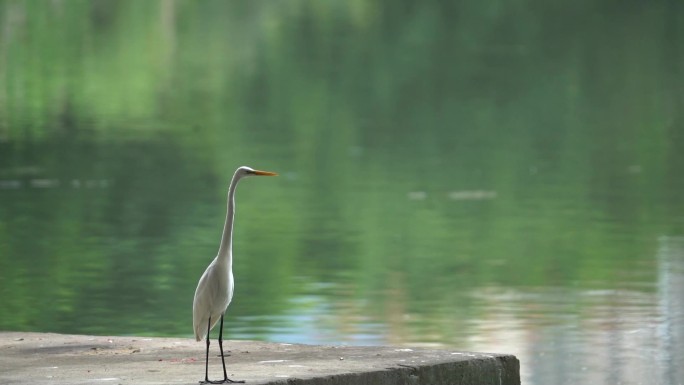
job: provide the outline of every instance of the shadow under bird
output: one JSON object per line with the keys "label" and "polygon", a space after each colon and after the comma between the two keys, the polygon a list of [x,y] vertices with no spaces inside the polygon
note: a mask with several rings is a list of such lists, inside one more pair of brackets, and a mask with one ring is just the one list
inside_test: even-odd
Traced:
{"label": "shadow under bird", "polygon": [[[199,383],[219,384],[224,383],[244,383],[244,381],[236,381],[229,379],[227,375],[224,355],[222,334],[224,314],[233,297],[234,283],[232,268],[232,235],[235,206],[234,199],[236,186],[242,178],[250,176],[277,176],[274,172],[256,170],[244,166],[238,168],[233,176],[228,191],[227,213],[219,250],[217,255],[204,272],[199,281],[195,294],[193,304],[193,324],[196,340],[200,341],[206,336],[205,379]],[[209,334],[211,330],[220,319],[220,324],[218,342],[220,348],[224,379],[211,382],[208,378],[208,361],[210,341]]]}

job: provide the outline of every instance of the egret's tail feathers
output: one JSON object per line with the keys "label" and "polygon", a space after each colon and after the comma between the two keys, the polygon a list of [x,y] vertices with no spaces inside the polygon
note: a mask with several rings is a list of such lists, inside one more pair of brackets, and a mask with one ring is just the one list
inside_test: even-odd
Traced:
{"label": "egret's tail feathers", "polygon": [[193,323],[196,341],[202,341],[206,335],[208,330],[207,329],[208,317],[200,317],[202,318]]}
{"label": "egret's tail feathers", "polygon": [[[217,314],[203,316],[193,317],[193,326],[195,334],[196,340],[199,341],[203,340],[206,336],[209,330],[213,329],[220,319],[223,313],[219,313]],[[208,325],[210,317],[211,317],[211,325]]]}

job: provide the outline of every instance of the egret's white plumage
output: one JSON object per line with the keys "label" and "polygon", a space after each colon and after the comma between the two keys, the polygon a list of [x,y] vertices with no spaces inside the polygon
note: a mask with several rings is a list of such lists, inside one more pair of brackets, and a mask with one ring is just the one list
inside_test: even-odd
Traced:
{"label": "egret's white plumage", "polygon": [[[233,276],[231,264],[217,256],[206,269],[201,278],[196,289],[193,305],[193,326],[195,333],[196,340],[201,341],[207,334],[208,328],[213,329],[216,324],[224,313],[231,301],[233,296],[234,286]],[[209,328],[209,319],[211,319],[211,324]]]}
{"label": "egret's white plumage", "polygon": [[[223,316],[233,297],[234,283],[232,269],[232,234],[235,206],[234,199],[236,186],[243,177],[250,176],[275,176],[277,173],[256,170],[244,166],[238,168],[232,178],[228,191],[227,212],[220,247],[217,255],[207,268],[201,277],[197,286],[193,303],[193,326],[197,342],[207,337],[207,359],[205,363],[205,381],[209,382],[207,373],[209,344],[208,333]],[[224,382],[233,382],[226,377],[225,363],[223,361],[224,375]],[[219,342],[221,349],[221,355],[223,360],[222,338],[220,333]]]}

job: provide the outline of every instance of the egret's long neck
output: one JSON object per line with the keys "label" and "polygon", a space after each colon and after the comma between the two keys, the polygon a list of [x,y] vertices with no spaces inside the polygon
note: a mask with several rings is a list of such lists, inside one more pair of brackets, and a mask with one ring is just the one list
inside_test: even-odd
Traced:
{"label": "egret's long neck", "polygon": [[237,173],[233,177],[228,191],[227,206],[227,211],[221,242],[218,254],[218,260],[226,263],[230,266],[232,263],[232,239],[234,216],[235,207],[234,198],[236,187],[239,180]]}

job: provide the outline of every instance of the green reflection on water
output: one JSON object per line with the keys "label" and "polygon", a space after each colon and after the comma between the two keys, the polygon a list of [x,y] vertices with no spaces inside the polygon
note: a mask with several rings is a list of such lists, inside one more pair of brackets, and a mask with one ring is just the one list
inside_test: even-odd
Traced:
{"label": "green reflection on water", "polygon": [[[229,311],[228,336],[269,339],[290,338],[304,342],[434,343],[461,346],[473,332],[472,322],[497,312],[480,298],[491,290],[575,291],[604,289],[654,291],[659,236],[683,234],[682,143],[681,6],[669,1],[621,7],[606,1],[558,5],[464,2],[450,5],[430,2],[276,2],[4,1],[0,3],[0,259],[0,329],[112,334],[191,335],[190,305],[198,277],[216,252],[225,209],[225,189],[235,167],[245,164],[282,173],[278,180],[250,181],[240,186],[235,241],[236,298]],[[589,306],[580,301],[561,311],[583,316]],[[536,326],[524,305],[512,312]]]}

